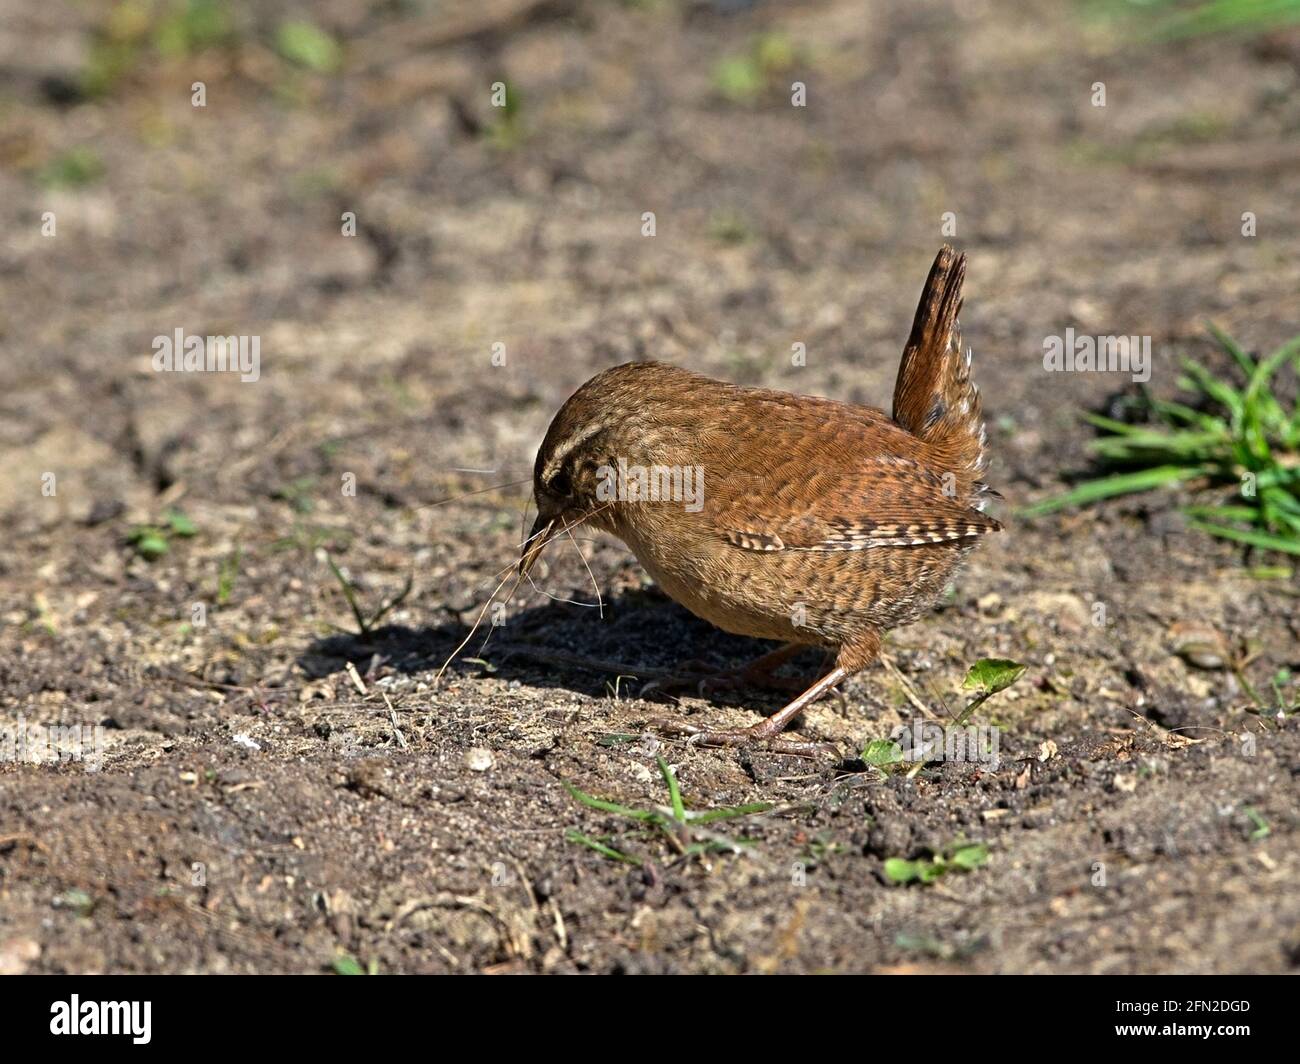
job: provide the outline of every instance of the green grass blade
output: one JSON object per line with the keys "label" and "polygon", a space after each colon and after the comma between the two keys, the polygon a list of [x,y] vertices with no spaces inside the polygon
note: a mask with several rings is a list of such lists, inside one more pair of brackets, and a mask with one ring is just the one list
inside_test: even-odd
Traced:
{"label": "green grass blade", "polygon": [[358,602],[352,584],[344,575],[332,558],[327,552],[326,557],[328,566],[339,584],[357,623],[359,634],[366,635],[369,631],[366,620]]}
{"label": "green grass blade", "polygon": [[643,863],[636,858],[622,852],[582,833],[572,829],[567,831],[565,837],[567,841],[583,845],[610,859],[639,866]]}
{"label": "green grass blade", "polygon": [[1253,523],[1258,519],[1259,513],[1256,508],[1247,506],[1222,506],[1195,505],[1183,507],[1183,512],[1190,517],[1217,519],[1225,521],[1241,521]]}
{"label": "green grass blade", "polygon": [[773,804],[760,802],[734,807],[724,807],[697,813],[688,814],[691,824],[701,824],[765,812],[773,808]]}
{"label": "green grass blade", "polygon": [[1280,347],[1261,362],[1250,377],[1245,396],[1248,403],[1254,400],[1263,404],[1270,424],[1279,425],[1285,422],[1285,415],[1272,390],[1269,386],[1273,377],[1292,356],[1300,352],[1300,338],[1296,338]]}
{"label": "green grass blade", "polygon": [[1300,20],[1300,9],[1294,0],[1206,0],[1206,2],[1184,7],[1164,16],[1155,31],[1155,37],[1167,39],[1177,39],[1221,33],[1257,34]]}
{"label": "green grass blade", "polygon": [[1207,324],[1208,329],[1222,348],[1233,357],[1243,371],[1248,380],[1252,377],[1256,369],[1256,364],[1249,354],[1230,336],[1212,322]]}
{"label": "green grass blade", "polygon": [[680,824],[684,824],[686,820],[686,812],[678,783],[670,767],[662,756],[656,756],[659,768],[668,788],[674,819]]}
{"label": "green grass blade", "polygon": [[1187,382],[1191,388],[1198,389],[1218,403],[1231,413],[1234,425],[1239,425],[1244,414],[1244,403],[1242,394],[1224,382],[1213,376],[1207,369],[1190,360],[1184,360],[1183,365],[1187,377],[1180,379]]}
{"label": "green grass blade", "polygon": [[1190,527],[1224,538],[1259,548],[1300,555],[1300,540],[1274,535],[1261,531],[1240,529],[1204,521],[1193,520],[1188,523]]}
{"label": "green grass blade", "polygon": [[1019,511],[1022,517],[1037,517],[1069,507],[1083,505],[1119,495],[1142,492],[1202,475],[1207,471],[1201,466],[1177,466],[1165,465],[1088,481],[1063,495],[1034,504]]}
{"label": "green grass blade", "polygon": [[1104,437],[1090,442],[1089,449],[1099,456],[1119,461],[1159,461],[1166,462],[1190,459],[1203,461],[1216,459],[1221,455],[1227,434],[1201,433],[1181,430],[1173,433],[1149,433],[1142,436]]}
{"label": "green grass blade", "polygon": [[660,819],[659,814],[651,810],[639,810],[595,797],[582,791],[566,781],[561,781],[564,787],[574,799],[591,808],[640,821],[650,822]]}
{"label": "green grass blade", "polygon": [[1295,515],[1300,515],[1300,501],[1289,491],[1281,487],[1267,487],[1260,494],[1268,498],[1272,503],[1280,509]]}
{"label": "green grass blade", "polygon": [[1226,436],[1227,427],[1223,420],[1176,401],[1152,399],[1150,404],[1154,410],[1168,420],[1174,419],[1200,427],[1203,431],[1214,432]]}

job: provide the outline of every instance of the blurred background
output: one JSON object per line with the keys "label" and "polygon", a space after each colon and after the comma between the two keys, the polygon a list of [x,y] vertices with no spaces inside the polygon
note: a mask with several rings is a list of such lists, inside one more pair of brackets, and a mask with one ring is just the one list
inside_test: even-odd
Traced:
{"label": "blurred background", "polygon": [[[389,842],[415,831],[380,786],[347,774],[359,753],[434,758],[445,778],[463,775],[463,749],[486,741],[513,756],[528,814],[488,803],[443,819],[443,854],[535,822],[546,845],[513,851],[538,876],[564,851],[556,834],[572,817],[536,750],[569,749],[559,722],[544,741],[510,715],[590,702],[610,712],[604,676],[461,663],[451,695],[433,693],[432,676],[472,623],[518,544],[536,446],[559,403],[590,375],[617,362],[657,357],[738,381],[886,406],[920,286],[940,242],[970,253],[963,332],[974,349],[1008,533],[976,554],[948,609],[902,637],[901,668],[948,683],[984,652],[1031,662],[1034,672],[1005,718],[1026,743],[1053,738],[1078,764],[1136,715],[1165,727],[1231,727],[1300,667],[1291,563],[1188,532],[1173,501],[1150,495],[1027,523],[1014,515],[1090,465],[1084,410],[1116,414],[1137,392],[1126,374],[1044,373],[1044,338],[1075,332],[1152,337],[1152,394],[1174,397],[1183,355],[1227,373],[1233,361],[1205,332],[1212,319],[1253,353],[1275,349],[1300,330],[1300,4],[1235,0],[1070,3],[1057,0],[447,0],[101,0],[77,3],[0,0],[0,706],[34,718],[108,722],[118,758],[94,786],[8,767],[0,833],[27,829],[33,801],[67,808],[65,834],[11,894],[19,926],[42,928],[53,890],[112,891],[119,915],[158,921],[152,941],[90,938],[70,914],[35,935],[42,968],[303,970],[341,945],[384,957],[384,969],[488,965],[626,967],[610,937],[581,940],[559,961],[497,939],[499,924],[448,930],[452,961],[419,940],[365,936],[353,915],[400,905],[387,886],[426,875],[427,838],[389,857],[368,841],[379,817]],[[1285,965],[1283,880],[1251,863],[1250,905],[1206,904],[1195,892],[1241,868],[1241,831],[1210,820],[1165,863],[1152,887],[1187,940],[1151,921],[1151,942],[1119,946],[1096,929],[1115,925],[1109,903],[1057,939],[1038,929],[1070,909],[1067,870],[1102,846],[1088,826],[1111,803],[1119,826],[1247,794],[1280,831],[1269,774],[1227,758],[1132,799],[1101,784],[1079,813],[1064,786],[1018,859],[1042,878],[998,880],[981,919],[1007,936],[989,966],[1094,970]],[[747,650],[653,598],[621,545],[586,541],[552,559],[543,587],[558,598],[593,600],[588,562],[607,597],[635,607],[606,617],[520,592],[507,606],[534,611],[517,632],[611,660],[670,667],[682,648],[739,660]],[[774,967],[896,964],[909,950],[859,923],[881,888],[850,874],[808,921],[823,931]],[[182,876],[196,851],[238,869],[203,904],[240,913],[251,939],[227,940],[150,908],[157,857]],[[175,332],[260,338],[260,378],[153,372],[153,340]],[[954,831],[947,806],[851,852],[896,853]],[[584,737],[565,777],[605,765],[604,793],[646,783]],[[730,971],[734,960],[693,955],[696,914],[682,914],[673,964]],[[238,791],[223,819],[176,781],[178,771]],[[398,750],[386,706],[357,690],[346,663],[392,696],[406,735]],[[634,902],[588,882],[570,901],[606,915]],[[725,757],[717,779],[692,781],[734,800],[749,780]],[[243,889],[289,872],[335,901],[324,911],[296,888]],[[895,707],[875,673],[853,690],[883,720]],[[480,871],[465,854],[437,867],[472,893]],[[76,812],[109,802],[121,825],[81,829]],[[927,938],[969,934],[958,913],[923,921]],[[789,899],[751,893],[755,919]],[[1109,606],[1110,629],[1090,625],[1098,600]],[[1214,648],[1249,636],[1238,658]],[[232,734],[263,744],[259,761]]]}

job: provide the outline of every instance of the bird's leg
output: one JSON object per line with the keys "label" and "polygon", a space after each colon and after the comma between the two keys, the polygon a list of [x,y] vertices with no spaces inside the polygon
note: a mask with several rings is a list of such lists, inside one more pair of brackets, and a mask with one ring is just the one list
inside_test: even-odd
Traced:
{"label": "bird's leg", "polygon": [[811,752],[826,748],[826,744],[775,739],[798,714],[850,674],[847,670],[838,665],[776,713],[749,728],[724,731],[715,731],[690,729],[690,744],[728,747],[743,746],[766,746],[780,752]]}
{"label": "bird's leg", "polygon": [[879,656],[881,645],[879,634],[872,629],[865,629],[840,647],[834,668],[776,713],[750,728],[722,731],[696,729],[690,726],[678,726],[677,730],[687,732],[691,744],[723,747],[756,746],[783,753],[810,753],[834,748],[830,744],[795,740],[784,740],[776,738],[797,715],[844,679],[857,672]]}

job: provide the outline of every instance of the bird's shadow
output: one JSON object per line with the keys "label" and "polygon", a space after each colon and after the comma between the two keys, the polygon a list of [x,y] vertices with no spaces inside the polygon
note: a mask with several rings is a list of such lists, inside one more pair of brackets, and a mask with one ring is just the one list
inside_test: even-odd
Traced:
{"label": "bird's shadow", "polygon": [[[728,634],[697,618],[655,589],[625,591],[606,599],[602,611],[556,601],[510,614],[487,615],[471,636],[473,625],[458,618],[427,626],[384,625],[363,634],[340,633],[316,640],[299,656],[299,664],[312,680],[339,673],[350,663],[366,678],[392,673],[431,679],[446,665],[443,683],[451,676],[486,676],[593,696],[605,696],[617,690],[635,696],[647,682],[666,676],[696,674],[682,665],[692,661],[717,670],[733,669],[773,649],[777,643]],[[790,696],[768,690],[744,688],[706,695],[717,704],[741,702],[756,709],[781,705]],[[796,675],[814,677],[825,653],[811,647],[786,667]],[[696,695],[693,686],[674,693]]]}

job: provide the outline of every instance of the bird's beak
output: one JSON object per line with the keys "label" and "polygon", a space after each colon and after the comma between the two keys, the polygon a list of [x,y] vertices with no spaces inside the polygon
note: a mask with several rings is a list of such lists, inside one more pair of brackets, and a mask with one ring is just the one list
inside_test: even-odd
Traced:
{"label": "bird's beak", "polygon": [[562,522],[559,516],[547,516],[539,513],[528,538],[522,546],[518,567],[520,579],[526,578],[548,543],[562,526]]}

